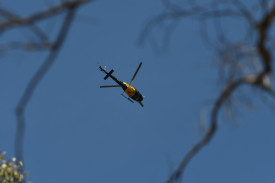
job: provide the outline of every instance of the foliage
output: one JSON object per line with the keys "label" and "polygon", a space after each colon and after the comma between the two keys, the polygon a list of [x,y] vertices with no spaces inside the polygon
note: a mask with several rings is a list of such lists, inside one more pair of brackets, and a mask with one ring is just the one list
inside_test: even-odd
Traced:
{"label": "foliage", "polygon": [[10,160],[6,160],[4,156],[5,156],[6,152],[0,152],[0,182],[3,183],[19,183],[23,182],[24,176],[24,174],[22,170],[23,164],[23,162],[19,160],[20,161],[16,161],[16,158],[14,157]]}

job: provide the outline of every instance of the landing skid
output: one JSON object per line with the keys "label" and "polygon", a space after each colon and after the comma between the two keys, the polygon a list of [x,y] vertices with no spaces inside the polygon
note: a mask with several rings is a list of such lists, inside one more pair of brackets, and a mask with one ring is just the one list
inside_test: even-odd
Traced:
{"label": "landing skid", "polygon": [[133,103],[135,102],[133,101],[129,98],[124,95],[123,96],[123,92],[121,95],[128,100]]}

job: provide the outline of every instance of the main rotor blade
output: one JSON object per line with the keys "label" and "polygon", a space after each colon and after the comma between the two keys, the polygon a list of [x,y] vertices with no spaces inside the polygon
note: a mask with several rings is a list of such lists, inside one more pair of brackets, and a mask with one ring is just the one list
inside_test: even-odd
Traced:
{"label": "main rotor blade", "polygon": [[100,88],[104,88],[113,87],[120,87],[120,85],[107,85],[105,86],[100,86]]}
{"label": "main rotor blade", "polygon": [[129,83],[130,86],[131,83],[135,78],[142,64],[142,63],[141,61],[134,75]]}

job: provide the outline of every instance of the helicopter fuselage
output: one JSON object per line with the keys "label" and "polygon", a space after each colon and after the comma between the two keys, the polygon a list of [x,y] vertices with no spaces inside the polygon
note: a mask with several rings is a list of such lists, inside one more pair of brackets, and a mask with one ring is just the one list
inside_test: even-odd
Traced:
{"label": "helicopter fuselage", "polygon": [[138,102],[141,102],[143,100],[143,96],[141,94],[137,89],[130,85],[125,82],[123,82],[119,80],[114,76],[112,74],[113,70],[112,70],[108,73],[104,68],[103,70],[100,66],[100,70],[104,72],[106,75],[104,79],[106,80],[109,77],[111,77],[124,91],[130,98]]}

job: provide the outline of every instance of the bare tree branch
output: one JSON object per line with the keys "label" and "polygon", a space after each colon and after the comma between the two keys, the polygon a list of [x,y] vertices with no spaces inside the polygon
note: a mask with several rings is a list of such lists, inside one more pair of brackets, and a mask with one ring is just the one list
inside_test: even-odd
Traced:
{"label": "bare tree branch", "polygon": [[16,50],[33,51],[38,51],[47,50],[51,49],[51,43],[47,42],[42,43],[42,44],[34,42],[26,42],[28,43],[20,42],[8,42],[10,43],[2,44],[0,46],[0,53],[6,51]]}
{"label": "bare tree branch", "polygon": [[172,183],[180,180],[183,173],[190,160],[207,144],[209,143],[215,133],[217,129],[218,122],[217,117],[218,119],[218,114],[221,108],[224,103],[230,96],[244,81],[244,79],[241,79],[229,84],[223,91],[216,101],[213,108],[212,107],[211,118],[211,125],[204,137],[196,144],[193,147],[185,156],[176,170],[167,181],[167,183]]}
{"label": "bare tree branch", "polygon": [[[227,72],[223,72],[223,74],[228,74],[228,78],[226,86],[215,101],[214,105],[211,111],[210,126],[203,138],[192,147],[184,157],[175,171],[166,182],[169,183],[180,182],[185,169],[192,158],[206,145],[210,142],[217,130],[218,124],[218,115],[223,106],[229,101],[233,94],[239,88],[244,85],[249,85],[263,90],[273,97],[275,97],[275,91],[270,87],[269,76],[272,72],[272,56],[271,52],[268,48],[268,42],[272,42],[268,36],[268,31],[275,18],[275,5],[274,1],[272,8],[267,8],[267,0],[262,0],[260,3],[265,14],[257,22],[254,16],[254,12],[244,5],[241,0],[227,1],[219,1],[213,0],[209,3],[202,6],[197,4],[195,1],[186,1],[190,6],[183,9],[170,2],[169,0],[164,0],[165,6],[169,10],[150,20],[141,33],[140,43],[143,43],[146,38],[155,27],[169,19],[180,20],[188,17],[191,18],[195,18],[201,21],[201,34],[205,41],[211,44],[220,56],[220,60],[224,66],[228,65]],[[227,40],[224,33],[222,25],[219,21],[217,21],[225,17],[237,17],[243,18],[249,24],[246,28],[247,34],[246,38],[233,42]],[[207,20],[212,20],[219,19],[215,21],[216,38],[217,38],[216,42],[210,40],[205,27]],[[251,39],[253,35],[258,39]],[[260,67],[257,66],[258,63]]]}
{"label": "bare tree branch", "polygon": [[259,53],[262,58],[263,63],[265,67],[264,72],[266,72],[262,74],[267,74],[272,71],[272,67],[271,62],[272,61],[270,53],[266,46],[267,36],[268,30],[271,25],[271,23],[273,23],[275,15],[275,4],[274,4],[271,11],[266,14],[266,15],[258,25],[259,39],[257,44]]}
{"label": "bare tree branch", "polygon": [[20,26],[27,26],[32,24],[38,21],[40,21],[44,19],[49,18],[56,15],[61,13],[65,10],[69,9],[73,9],[73,8],[78,6],[82,4],[90,1],[91,2],[93,0],[77,0],[73,1],[66,1],[56,6],[52,7],[47,10],[40,12],[25,18],[12,18],[6,21],[7,22],[2,22],[0,25],[0,34],[7,30],[7,29],[14,28]]}
{"label": "bare tree branch", "polygon": [[[41,42],[45,43],[46,42],[50,42],[47,40],[49,40],[47,35],[37,26],[33,24],[31,26],[30,24],[30,29],[38,38],[39,40],[40,38]],[[10,22],[8,21],[15,19],[19,19],[19,16],[14,13],[11,12],[3,8],[0,8],[0,15],[2,15],[6,20],[6,22]],[[3,28],[1,27],[2,23],[0,23],[0,36],[2,31]]]}
{"label": "bare tree branch", "polygon": [[23,160],[23,143],[25,128],[25,111],[28,104],[35,90],[42,79],[50,68],[54,62],[66,38],[74,17],[76,11],[78,6],[82,3],[88,1],[82,0],[78,0],[70,3],[66,2],[62,5],[58,6],[51,11],[47,11],[43,13],[37,15],[30,19],[34,20],[29,22],[37,21],[43,17],[44,18],[49,16],[49,14],[52,16],[56,13],[62,10],[68,10],[62,26],[56,39],[56,40],[51,48],[50,52],[48,56],[40,67],[36,72],[29,82],[16,108],[17,125],[17,129],[15,141],[15,152],[16,156],[19,160]]}

